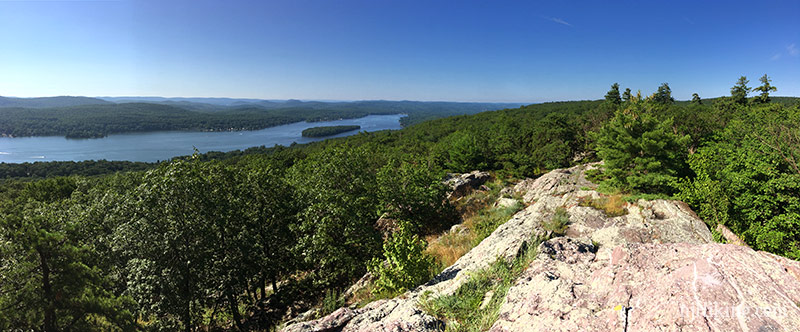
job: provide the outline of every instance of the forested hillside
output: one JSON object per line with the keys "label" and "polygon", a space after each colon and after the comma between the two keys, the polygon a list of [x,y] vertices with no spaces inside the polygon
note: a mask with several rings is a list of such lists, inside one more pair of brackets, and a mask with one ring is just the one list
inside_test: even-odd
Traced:
{"label": "forested hillside", "polygon": [[[326,308],[338,306],[339,293],[369,270],[380,276],[373,299],[392,295],[412,287],[442,268],[442,263],[424,253],[424,236],[438,234],[458,221],[459,217],[441,181],[447,172],[492,171],[495,177],[504,181],[541,175],[548,170],[591,161],[605,161],[601,170],[592,175],[604,191],[629,198],[674,197],[687,201],[710,226],[725,225],[754,248],[800,260],[800,108],[788,98],[777,104],[768,95],[775,90],[766,74],[754,90],[744,77],[731,89],[731,96],[708,102],[698,97],[692,102],[676,103],[666,82],[649,97],[622,91],[616,83],[601,101],[555,102],[427,121],[400,130],[369,133],[258,153],[234,155],[219,161],[200,155],[155,165],[153,169],[90,177],[74,175],[27,182],[7,181],[0,192],[0,329],[29,327],[40,330],[117,330],[268,329],[283,320],[290,307],[292,313],[314,306]],[[380,264],[389,257],[406,257],[399,267]]]}
{"label": "forested hillside", "polygon": [[[440,118],[460,114],[469,114],[508,107],[509,104],[475,103],[388,101],[330,102],[302,102],[298,101],[235,103],[229,106],[207,104],[184,101],[162,101],[158,103],[132,103],[112,104],[103,100],[81,97],[56,97],[61,98],[72,98],[66,107],[30,106],[35,105],[58,105],[62,99],[40,98],[46,101],[34,103],[37,99],[25,99],[25,103],[13,102],[2,103],[7,99],[0,99],[0,135],[11,136],[65,136],[69,138],[90,138],[101,137],[114,133],[171,130],[194,130],[211,131],[256,130],[301,121],[321,121],[363,117],[378,114],[408,114],[400,122],[405,126],[435,118]],[[76,106],[74,102],[92,100],[97,102]]]}

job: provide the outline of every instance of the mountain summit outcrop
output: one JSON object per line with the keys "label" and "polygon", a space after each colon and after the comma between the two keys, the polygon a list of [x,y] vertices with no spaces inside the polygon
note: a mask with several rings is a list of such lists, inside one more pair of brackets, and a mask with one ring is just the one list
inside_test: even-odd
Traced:
{"label": "mountain summit outcrop", "polygon": [[[737,245],[715,243],[706,224],[683,202],[662,199],[610,202],[613,198],[593,190],[596,186],[586,179],[586,171],[595,167],[596,163],[552,171],[536,179],[525,179],[513,188],[528,206],[494,231],[491,235],[428,283],[393,299],[375,301],[362,308],[341,308],[326,317],[285,327],[283,331],[438,331],[448,324],[426,313],[419,304],[422,298],[453,294],[477,271],[485,268],[497,259],[512,260],[532,244],[531,238],[552,238],[538,245],[538,255],[509,289],[491,331],[800,331],[800,262]],[[563,234],[553,234],[544,226],[560,208],[569,214],[569,223]]]}

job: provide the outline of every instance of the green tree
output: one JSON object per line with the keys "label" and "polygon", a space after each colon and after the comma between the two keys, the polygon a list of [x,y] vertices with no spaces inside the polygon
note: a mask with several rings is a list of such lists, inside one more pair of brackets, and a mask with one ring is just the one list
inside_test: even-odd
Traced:
{"label": "green tree", "polygon": [[129,221],[118,228],[118,239],[127,257],[128,293],[133,295],[145,316],[155,318],[151,328],[189,331],[195,326],[204,306],[214,299],[214,294],[207,291],[221,286],[212,264],[225,249],[224,245],[220,248],[218,228],[219,209],[228,205],[229,195],[219,193],[220,188],[209,178],[210,174],[195,157],[188,160],[180,160],[164,164],[145,174],[140,185],[131,192],[125,212]]}
{"label": "green tree", "polygon": [[702,101],[698,94],[697,93],[693,93],[691,103],[694,104],[702,105]]}
{"label": "green tree", "polygon": [[258,284],[262,299],[266,298],[265,284],[269,281],[274,292],[278,292],[278,281],[296,269],[299,263],[293,250],[297,235],[290,228],[297,222],[296,218],[299,208],[291,188],[286,182],[281,171],[274,166],[257,159],[241,169],[238,175],[237,183],[240,187],[239,195],[241,216],[245,218],[240,236],[244,242],[250,243],[243,252],[245,263],[251,265],[252,275],[248,278],[254,278],[250,284]]}
{"label": "green tree", "polygon": [[758,103],[769,103],[770,101],[769,93],[772,92],[777,91],[776,87],[770,84],[771,80],[766,74],[759,79],[762,85],[755,88],[752,90],[761,92],[759,96],[755,97],[754,100]]}
{"label": "green tree", "polygon": [[431,169],[418,162],[399,161],[398,159],[392,159],[377,172],[378,196],[380,203],[380,212],[385,214],[391,219],[408,221],[414,232],[429,232],[438,231],[450,226],[457,221],[457,215],[447,199],[448,188],[440,181],[444,172]]}
{"label": "green tree", "polygon": [[93,330],[135,330],[136,326],[131,309],[134,305],[129,298],[113,293],[107,276],[111,273],[96,262],[93,246],[92,226],[74,215],[71,208],[81,204],[76,192],[77,184],[75,178],[54,178],[29,184],[15,201],[4,203],[0,210],[0,329],[32,329],[46,331]]}
{"label": "green tree", "polygon": [[661,121],[651,114],[651,105],[638,103],[629,108],[620,111],[595,134],[597,143],[597,154],[604,162],[604,175],[608,178],[602,185],[628,192],[655,193],[668,193],[672,191],[671,184],[686,170],[685,161],[686,147],[690,139],[689,135],[681,136],[674,133],[672,118]]}
{"label": "green tree", "polygon": [[485,136],[474,134],[468,131],[459,131],[450,135],[446,141],[448,148],[449,160],[447,163],[448,168],[457,172],[469,172],[475,170],[487,169],[490,164],[489,155]]}
{"label": "green tree", "polygon": [[579,136],[579,128],[575,118],[565,114],[553,113],[548,115],[531,127],[534,130],[530,133],[531,139],[530,143],[522,153],[528,154],[537,167],[544,169],[551,169],[569,166],[573,159],[580,149],[583,142]]}
{"label": "green tree", "polygon": [[718,135],[718,139],[701,148],[688,160],[695,177],[682,183],[678,197],[690,204],[700,217],[713,226],[723,224],[742,237],[744,241],[755,249],[767,251],[800,260],[800,198],[797,194],[800,189],[800,169],[797,164],[800,158],[800,115],[797,109],[788,109],[776,104],[767,104],[754,107],[750,106],[743,116],[732,121]]}
{"label": "green tree", "polygon": [[741,76],[738,80],[736,84],[731,89],[731,93],[732,99],[735,103],[740,104],[747,104],[747,96],[752,89],[746,85],[750,82],[745,76]]}
{"label": "green tree", "polygon": [[656,93],[651,97],[654,103],[664,105],[670,105],[674,103],[674,99],[671,95],[671,90],[668,83],[662,83],[659,87]]}
{"label": "green tree", "polygon": [[632,98],[631,89],[627,87],[622,95],[622,100],[625,102],[629,102]]}
{"label": "green tree", "polygon": [[381,237],[373,226],[378,217],[378,202],[375,185],[375,173],[368,161],[375,157],[367,149],[344,145],[324,149],[295,164],[290,170],[288,175],[290,184],[294,187],[302,208],[298,214],[299,220],[296,230],[300,233],[299,246],[301,256],[315,271],[315,281],[323,287],[340,287],[361,276],[366,270],[366,262],[379,254]]}
{"label": "green tree", "polygon": [[611,89],[606,93],[605,98],[606,102],[616,105],[620,105],[621,103],[621,99],[620,95],[619,84],[615,83],[611,85]]}

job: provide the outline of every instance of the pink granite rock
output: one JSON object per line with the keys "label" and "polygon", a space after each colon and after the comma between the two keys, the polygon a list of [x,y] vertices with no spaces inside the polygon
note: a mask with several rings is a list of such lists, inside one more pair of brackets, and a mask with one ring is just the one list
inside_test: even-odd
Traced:
{"label": "pink granite rock", "polygon": [[648,244],[634,243],[611,248],[602,248],[596,252],[589,250],[591,243],[577,239],[557,238],[541,244],[540,254],[509,291],[498,319],[490,331],[789,331],[800,331],[800,263],[770,254],[735,245],[674,243],[668,244]]}

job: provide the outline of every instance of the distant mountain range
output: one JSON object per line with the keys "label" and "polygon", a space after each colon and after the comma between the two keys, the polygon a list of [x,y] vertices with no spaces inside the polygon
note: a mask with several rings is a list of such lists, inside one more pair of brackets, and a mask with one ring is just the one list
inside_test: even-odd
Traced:
{"label": "distant mountain range", "polygon": [[112,104],[112,102],[101,99],[88,97],[72,96],[45,97],[29,98],[4,97],[0,96],[0,107],[13,107],[36,108],[65,107],[83,105]]}

